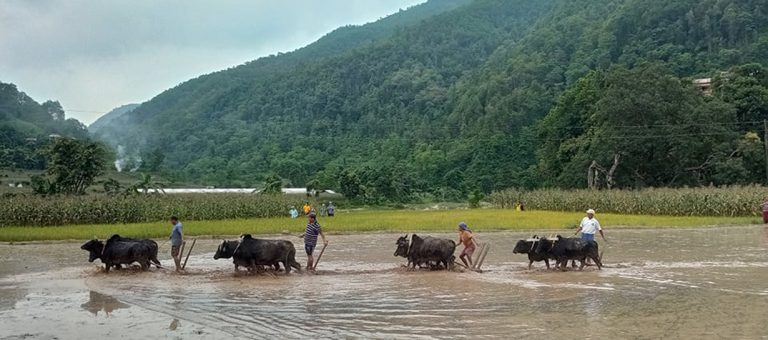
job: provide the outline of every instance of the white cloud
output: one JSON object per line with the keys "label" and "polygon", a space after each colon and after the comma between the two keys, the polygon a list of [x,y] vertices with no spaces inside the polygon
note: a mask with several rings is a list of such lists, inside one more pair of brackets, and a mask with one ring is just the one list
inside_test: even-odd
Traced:
{"label": "white cloud", "polygon": [[50,99],[59,100],[68,111],[68,115],[89,124],[104,112],[123,104],[145,101],[162,91],[188,79],[281,51],[285,52],[304,46],[339,26],[369,22],[425,0],[234,0],[222,1],[182,0],[157,1],[153,0],[111,1],[67,0],[1,0],[0,5],[0,81],[13,83],[38,101]]}

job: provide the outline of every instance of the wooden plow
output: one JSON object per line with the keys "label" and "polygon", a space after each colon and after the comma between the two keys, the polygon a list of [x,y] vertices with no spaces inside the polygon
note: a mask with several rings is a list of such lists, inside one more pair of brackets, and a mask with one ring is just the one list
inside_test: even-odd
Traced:
{"label": "wooden plow", "polygon": [[[196,239],[193,239],[193,241],[188,251],[187,255],[181,268],[183,270],[185,269],[187,262],[190,256],[196,242]],[[181,256],[183,256],[184,247],[185,243],[183,243],[182,246],[180,253]]]}
{"label": "wooden plow", "polygon": [[317,259],[313,265],[313,266],[311,269],[311,270],[316,271],[317,266],[319,263],[325,250],[327,246],[327,243],[325,243],[318,256]]}
{"label": "wooden plow", "polygon": [[483,243],[479,245],[479,247],[476,258],[473,261],[473,265],[470,269],[478,272],[482,272],[481,268],[488,253],[491,246],[487,243]]}

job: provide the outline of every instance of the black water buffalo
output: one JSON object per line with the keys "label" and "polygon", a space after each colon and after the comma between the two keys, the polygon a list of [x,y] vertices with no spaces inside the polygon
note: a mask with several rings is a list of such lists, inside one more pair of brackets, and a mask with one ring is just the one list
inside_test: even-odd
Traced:
{"label": "black water buffalo", "polygon": [[[104,243],[96,239],[93,239],[80,246],[80,249],[88,251],[88,262],[92,262],[97,259],[101,259],[101,262],[108,266],[107,271],[109,271],[110,266],[115,269],[120,269],[122,268],[121,264],[130,264],[125,262],[110,260],[103,255],[108,252],[103,248],[105,247]],[[156,242],[152,240],[139,240],[130,238],[122,237],[119,235],[112,235],[107,242],[107,244],[115,245],[117,243],[122,243],[126,245],[137,244],[143,245],[148,249],[148,260],[158,268],[162,268],[162,266],[157,258],[157,253],[158,247]],[[126,247],[121,246],[116,248],[122,249]]]}
{"label": "black water buffalo", "polygon": [[552,256],[548,252],[542,253],[538,253],[536,248],[540,240],[534,236],[532,239],[526,240],[519,240],[513,250],[513,253],[518,254],[528,254],[529,264],[528,269],[531,270],[533,262],[545,261],[547,269],[550,269],[550,265],[549,260]]}
{"label": "black water buffalo", "polygon": [[[96,239],[94,239],[87,242],[80,247],[81,249],[89,252],[89,257],[88,261],[93,262],[97,259],[101,259],[101,255],[103,251],[104,247],[104,243]],[[113,267],[118,270],[122,268],[120,264],[113,264]],[[106,263],[103,259],[101,263]]]}
{"label": "black water buffalo", "polygon": [[157,254],[157,245],[154,241],[148,240],[138,240],[122,238],[118,235],[114,235],[104,243],[95,239],[87,242],[80,248],[89,252],[89,263],[98,258],[105,264],[105,271],[109,272],[110,268],[114,267],[118,268],[123,264],[129,265],[137,261],[143,270],[148,270],[151,263],[155,263],[156,266],[161,267],[156,258]]}
{"label": "black water buffalo", "polygon": [[163,268],[157,257],[158,253],[158,244],[154,240],[148,239],[141,239],[125,238],[118,235],[111,236],[117,241],[122,242],[135,242],[142,243],[149,247],[150,251],[150,261],[158,268]]}
{"label": "black water buffalo", "polygon": [[249,271],[256,270],[258,266],[275,266],[276,269],[279,268],[277,264],[282,263],[285,268],[286,273],[290,273],[292,267],[301,272],[301,265],[295,260],[296,251],[292,242],[284,240],[274,240],[254,239],[251,235],[245,234],[240,241],[223,241],[219,246],[214,256],[214,259],[225,258],[232,258],[235,265],[235,270],[238,271],[240,266],[246,267]]}
{"label": "black water buffalo", "polygon": [[598,245],[596,241],[588,241],[577,238],[564,238],[558,235],[556,240],[549,240],[546,238],[541,238],[536,248],[536,253],[544,255],[548,254],[557,261],[555,267],[565,270],[569,260],[579,260],[581,263],[579,269],[583,269],[587,258],[592,259],[600,270],[602,269],[602,264],[599,257]]}
{"label": "black water buffalo", "polygon": [[447,269],[452,268],[455,258],[454,254],[456,246],[455,242],[451,240],[435,238],[427,236],[422,238],[413,233],[410,243],[406,235],[399,238],[396,243],[397,248],[393,256],[400,256],[408,259],[408,263],[413,269],[424,264],[429,265],[432,263],[441,264]]}
{"label": "black water buffalo", "polygon": [[[240,244],[240,240],[236,240],[232,241],[224,241],[217,249],[214,259],[225,258],[232,258],[235,250],[237,250]],[[233,258],[233,262],[235,266],[235,271],[239,271],[239,267],[241,266],[245,267],[248,271],[263,271],[264,267],[261,265],[252,265],[252,261],[249,259],[242,258],[238,256]],[[278,261],[273,264],[275,270],[277,271],[280,269]]]}

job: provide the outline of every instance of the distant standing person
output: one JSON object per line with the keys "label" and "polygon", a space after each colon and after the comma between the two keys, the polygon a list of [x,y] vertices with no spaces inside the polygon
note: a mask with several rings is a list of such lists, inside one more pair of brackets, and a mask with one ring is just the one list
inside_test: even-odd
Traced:
{"label": "distant standing person", "polygon": [[325,203],[324,202],[321,206],[320,211],[320,215],[322,216],[326,216],[327,214],[327,207]]}
{"label": "distant standing person", "polygon": [[315,213],[312,212],[308,214],[308,221],[304,235],[305,250],[307,255],[307,270],[313,270],[314,259],[313,254],[315,247],[316,247],[318,235],[322,237],[324,244],[327,246],[328,242],[324,234],[320,225],[317,221]]}
{"label": "distant standing person", "polygon": [[312,209],[311,205],[308,203],[310,202],[306,202],[304,206],[303,207],[303,213],[308,216]]}
{"label": "distant standing person", "polygon": [[594,218],[595,212],[592,208],[586,211],[586,216],[581,220],[579,228],[574,235],[578,235],[579,231],[582,233],[581,238],[584,240],[594,240],[595,233],[599,232],[603,240],[607,242],[600,224],[596,218]]}
{"label": "distant standing person", "polygon": [[459,243],[464,245],[464,248],[459,257],[464,264],[468,268],[472,268],[473,264],[471,258],[476,248],[476,241],[474,240],[474,236],[472,232],[468,227],[466,223],[462,222],[458,224],[459,239]]}
{"label": "distant standing person", "polygon": [[170,218],[170,222],[173,227],[170,235],[171,245],[171,254],[175,264],[177,272],[181,270],[181,259],[180,248],[184,242],[183,237],[183,233],[182,224],[175,215]]}
{"label": "distant standing person", "polygon": [[327,214],[329,217],[333,217],[335,214],[335,207],[333,204],[333,202],[329,202],[327,208]]}
{"label": "distant standing person", "polygon": [[291,218],[295,219],[296,218],[299,216],[299,213],[296,207],[291,207],[290,211],[289,209],[289,214]]}
{"label": "distant standing person", "polygon": [[764,224],[768,224],[768,197],[766,197],[761,205]]}

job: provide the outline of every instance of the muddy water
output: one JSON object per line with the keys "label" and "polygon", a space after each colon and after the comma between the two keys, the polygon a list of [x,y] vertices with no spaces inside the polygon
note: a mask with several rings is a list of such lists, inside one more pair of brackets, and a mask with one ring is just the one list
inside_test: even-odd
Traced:
{"label": "muddy water", "polygon": [[[225,338],[449,338],[554,337],[579,338],[768,338],[768,231],[760,227],[733,227],[729,228],[686,230],[619,230],[608,233],[612,243],[603,249],[607,267],[602,272],[590,267],[581,272],[558,272],[543,270],[543,263],[535,264],[533,271],[527,271],[527,257],[510,252],[514,241],[531,235],[519,233],[479,234],[492,245],[483,273],[465,272],[409,272],[401,268],[402,259],[393,257],[395,234],[333,236],[316,275],[303,274],[246,276],[234,274],[231,261],[211,259],[217,241],[198,241],[184,276],[157,269],[147,272],[125,271],[105,274],[86,261],[87,255],[74,243],[0,246],[0,338],[92,338],[96,337],[212,339]],[[172,267],[166,254],[160,260]],[[291,240],[301,249],[301,240]],[[303,250],[297,260],[304,262]]]}

